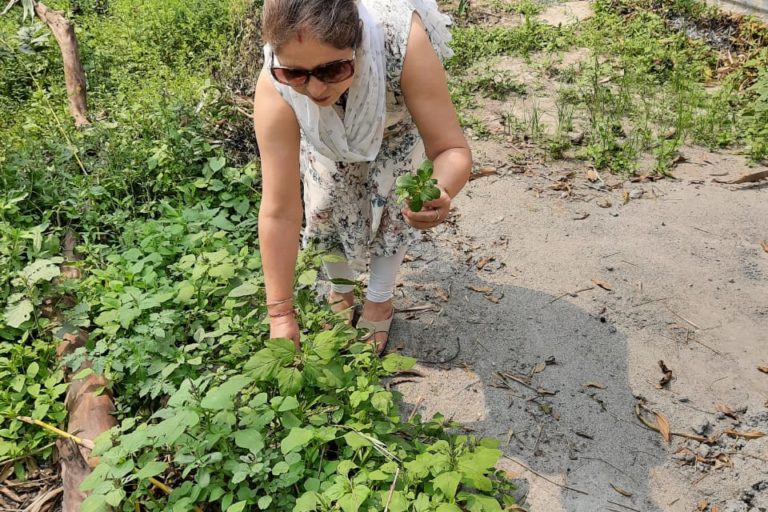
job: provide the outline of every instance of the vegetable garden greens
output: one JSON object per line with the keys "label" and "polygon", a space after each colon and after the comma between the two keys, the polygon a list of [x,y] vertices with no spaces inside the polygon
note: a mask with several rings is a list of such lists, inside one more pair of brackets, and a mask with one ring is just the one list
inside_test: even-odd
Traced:
{"label": "vegetable garden greens", "polygon": [[[69,120],[58,48],[42,27],[21,20],[21,9],[0,18],[0,299],[0,466],[12,463],[16,478],[24,478],[33,457],[40,464],[53,464],[53,436],[16,418],[24,415],[64,428],[65,368],[79,369],[86,349],[73,353],[59,366],[54,349],[64,334],[82,328],[90,331],[87,352],[94,372],[104,374],[115,397],[118,426],[97,439],[95,451],[101,461],[83,485],[91,493],[82,510],[282,510],[497,511],[512,504],[510,485],[494,467],[501,454],[495,441],[450,434],[457,426],[438,416],[430,421],[400,416],[396,394],[382,385],[382,378],[413,366],[414,360],[398,355],[377,358],[370,346],[356,341],[356,331],[340,323],[314,292],[322,255],[310,250],[302,254],[296,276],[297,302],[304,333],[299,352],[287,340],[269,340],[257,232],[259,163],[242,158],[227,126],[244,122],[230,93],[217,81],[238,57],[229,49],[243,32],[243,19],[250,6],[243,0],[104,1],[51,2],[76,22],[89,85],[92,126],[77,131]],[[68,232],[77,233],[82,279],[72,280],[60,275],[61,241]]]}

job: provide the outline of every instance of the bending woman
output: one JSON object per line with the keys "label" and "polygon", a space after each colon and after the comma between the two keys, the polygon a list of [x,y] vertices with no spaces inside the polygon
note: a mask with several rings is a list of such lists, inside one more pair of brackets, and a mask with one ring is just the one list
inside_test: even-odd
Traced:
{"label": "bending woman", "polygon": [[[450,56],[448,18],[439,12],[434,0],[265,0],[263,24],[265,63],[256,85],[254,113],[255,129],[261,155],[263,188],[259,220],[259,232],[272,337],[288,338],[299,344],[300,330],[292,303],[294,277],[303,214],[305,222],[303,243],[313,242],[340,257],[324,265],[329,278],[355,279],[355,272],[370,267],[370,279],[358,327],[368,329],[379,353],[384,349],[393,313],[392,301],[395,279],[409,244],[420,230],[432,229],[446,220],[453,199],[467,182],[472,165],[471,154],[450,99],[442,60]],[[441,196],[417,212],[395,202],[395,180],[401,175],[414,172],[427,156],[432,161]],[[334,285],[329,297],[334,311],[351,311],[355,301],[352,287]]]}

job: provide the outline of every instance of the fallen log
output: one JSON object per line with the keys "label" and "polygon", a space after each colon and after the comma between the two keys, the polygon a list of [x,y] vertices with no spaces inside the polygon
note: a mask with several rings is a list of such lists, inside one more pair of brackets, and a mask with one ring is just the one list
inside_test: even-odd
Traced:
{"label": "fallen log", "polygon": [[[93,374],[71,381],[65,400],[69,416],[67,431],[83,440],[93,441],[98,435],[116,425],[116,421],[113,415],[115,408],[112,398],[108,391],[107,381],[103,376]],[[87,495],[80,490],[81,483],[90,473],[90,469],[99,462],[91,457],[91,448],[84,443],[75,444],[74,442],[60,439],[57,443],[61,460],[63,495],[63,512],[78,512]],[[88,332],[80,328],[76,333],[66,333],[57,348],[57,354],[60,358],[85,345],[88,339]],[[75,253],[76,235],[69,230],[65,236],[62,246],[62,253],[68,263],[79,259]],[[62,278],[79,279],[81,275],[80,268],[65,263],[61,267]],[[92,367],[90,362],[87,358],[76,372]]]}

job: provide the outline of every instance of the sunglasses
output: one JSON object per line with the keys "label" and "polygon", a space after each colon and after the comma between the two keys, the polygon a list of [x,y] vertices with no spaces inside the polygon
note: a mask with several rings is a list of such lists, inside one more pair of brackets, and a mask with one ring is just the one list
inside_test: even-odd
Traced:
{"label": "sunglasses", "polygon": [[320,65],[310,70],[295,68],[291,68],[274,65],[274,52],[272,58],[271,73],[274,79],[282,84],[294,87],[300,87],[306,85],[313,76],[322,82],[331,84],[341,82],[348,79],[354,75],[355,69],[354,65],[355,55],[355,49],[353,49],[353,54],[352,59],[340,60]]}

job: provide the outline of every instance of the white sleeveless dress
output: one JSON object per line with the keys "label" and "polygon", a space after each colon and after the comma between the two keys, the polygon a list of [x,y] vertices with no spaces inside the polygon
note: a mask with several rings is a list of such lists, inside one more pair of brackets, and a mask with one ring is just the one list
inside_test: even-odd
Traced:
{"label": "white sleeveless dress", "polygon": [[[377,156],[373,162],[344,162],[334,161],[317,151],[307,139],[302,135],[300,160],[305,214],[304,245],[312,243],[325,250],[340,252],[355,270],[363,271],[371,256],[392,256],[402,247],[408,245],[417,237],[417,232],[405,222],[401,212],[402,205],[396,204],[395,183],[398,176],[411,173],[419,167],[425,158],[424,147],[414,122],[406,107],[400,81],[414,10],[413,0],[362,0],[366,7],[383,31],[386,62],[386,118],[383,142]],[[344,117],[344,105],[335,105],[340,117]]]}

